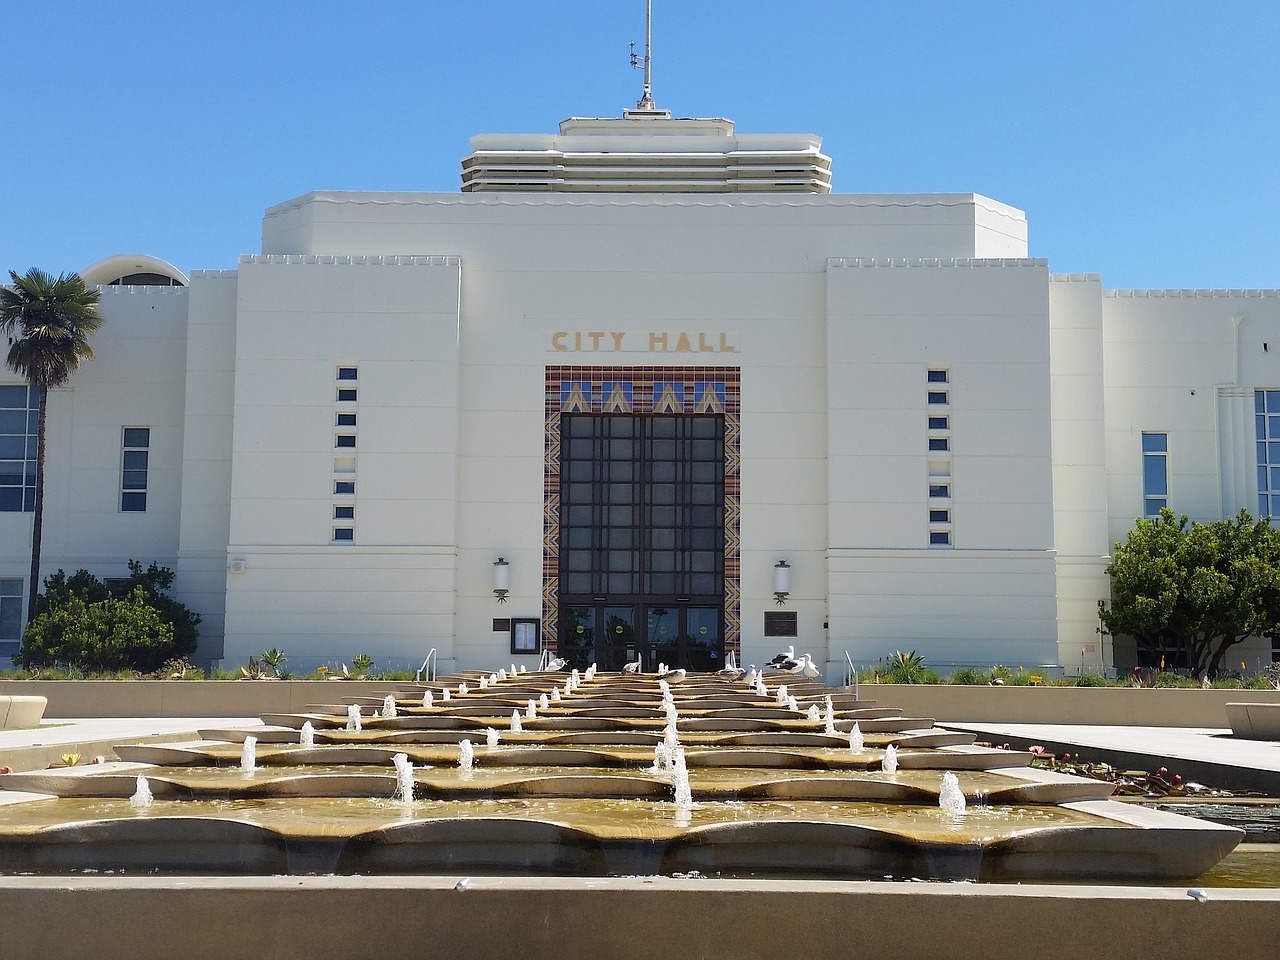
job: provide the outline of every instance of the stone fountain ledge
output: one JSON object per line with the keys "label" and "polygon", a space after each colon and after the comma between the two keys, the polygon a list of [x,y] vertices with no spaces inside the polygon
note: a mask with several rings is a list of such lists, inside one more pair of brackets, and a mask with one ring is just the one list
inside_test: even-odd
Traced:
{"label": "stone fountain ledge", "polygon": [[584,879],[475,877],[458,889],[460,875],[442,877],[40,878],[0,878],[0,912],[24,921],[7,925],[0,954],[32,960],[85,956],[103,960],[137,960],[140,917],[233,917],[238,932],[219,935],[214,946],[206,922],[165,922],[163,947],[167,956],[217,956],[226,960],[313,960],[322,956],[368,956],[372,944],[449,944],[454,952],[477,959],[518,956],[523,960],[565,960],[570,957],[648,960],[656,956],[727,960],[762,957],[813,960],[858,956],[903,960],[932,956],[955,960],[1026,960],[1028,956],[1157,958],[1230,956],[1233,960],[1272,960],[1280,934],[1280,890],[1209,890],[1203,903],[1187,896],[1186,887],[1160,888],[679,879],[665,877]]}

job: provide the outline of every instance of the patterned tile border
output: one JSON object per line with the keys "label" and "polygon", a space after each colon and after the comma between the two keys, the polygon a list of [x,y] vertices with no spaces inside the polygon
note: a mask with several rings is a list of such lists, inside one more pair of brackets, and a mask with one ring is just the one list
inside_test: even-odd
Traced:
{"label": "patterned tile border", "polygon": [[559,542],[561,414],[571,412],[633,414],[667,413],[684,414],[720,413],[725,417],[725,505],[724,604],[725,654],[739,655],[741,634],[740,605],[740,368],[732,367],[683,366],[679,367],[563,365],[546,367],[545,386],[544,524],[543,544],[542,649],[555,652],[558,642]]}

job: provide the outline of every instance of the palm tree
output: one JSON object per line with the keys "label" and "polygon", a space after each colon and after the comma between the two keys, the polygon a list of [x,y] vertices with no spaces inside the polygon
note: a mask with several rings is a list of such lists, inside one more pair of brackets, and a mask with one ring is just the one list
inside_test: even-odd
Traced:
{"label": "palm tree", "polygon": [[11,286],[0,286],[0,333],[9,335],[11,342],[6,365],[25,378],[38,392],[38,435],[32,535],[32,553],[28,611],[28,623],[35,617],[35,599],[38,591],[42,526],[47,398],[49,388],[65,385],[82,360],[94,356],[87,339],[101,326],[103,319],[98,311],[99,291],[88,288],[78,273],[57,276],[32,267],[22,276],[10,270]]}

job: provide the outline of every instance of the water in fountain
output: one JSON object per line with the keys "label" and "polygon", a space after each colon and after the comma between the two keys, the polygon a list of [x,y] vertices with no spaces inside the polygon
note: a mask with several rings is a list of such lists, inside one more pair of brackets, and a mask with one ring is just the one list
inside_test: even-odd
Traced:
{"label": "water in fountain", "polygon": [[137,810],[146,810],[152,805],[154,798],[148,782],[145,776],[139,775],[136,779],[136,791],[130,798],[129,802],[131,807]]}
{"label": "water in fountain", "polygon": [[500,739],[500,734],[498,730],[489,726],[486,730],[486,738],[487,746],[491,748],[498,746]]}
{"label": "water in fountain", "polygon": [[779,703],[786,703],[788,699],[788,689],[786,684],[780,684],[776,691],[776,698]]}
{"label": "water in fountain", "polygon": [[434,704],[433,694],[431,690],[427,689],[423,695],[422,704],[423,707],[429,709],[433,708]]}
{"label": "water in fountain", "polygon": [[806,713],[807,720],[811,722],[816,723],[821,721],[821,714],[818,708],[817,704],[811,704]]}
{"label": "water in fountain", "polygon": [[849,732],[849,748],[851,752],[860,753],[864,750],[864,738],[859,725],[856,721],[852,725]]}
{"label": "water in fountain", "polygon": [[521,664],[519,667],[519,673],[523,673],[527,672],[526,669],[525,665]]}
{"label": "water in fountain", "polygon": [[665,741],[660,741],[655,745],[654,758],[654,763],[649,772],[655,775],[660,775],[670,772],[672,765],[672,757],[670,749]]}
{"label": "water in fountain", "polygon": [[510,733],[523,733],[520,715],[518,710],[513,710],[510,723]]}
{"label": "water in fountain", "polygon": [[664,729],[664,742],[669,753],[674,756],[675,752],[679,747],[678,732],[675,723],[668,723]]}
{"label": "water in fountain", "polygon": [[550,699],[553,702],[558,702],[561,700],[561,696],[559,687],[552,687]]}
{"label": "water in fountain", "polygon": [[677,809],[688,809],[693,803],[690,783],[685,754],[683,748],[677,748],[672,759],[672,782],[674,790],[674,801]]}
{"label": "water in fountain", "polygon": [[483,691],[488,689],[489,685],[489,681],[487,677],[482,675],[479,679],[479,689]]}
{"label": "water in fountain", "polygon": [[448,702],[450,699],[450,692],[448,687],[444,687],[441,692],[441,696],[442,702]]}
{"label": "water in fountain", "polygon": [[664,710],[666,719],[669,724],[676,724],[678,720],[678,711],[674,701],[664,701]]}
{"label": "water in fountain", "polygon": [[571,678],[567,678],[564,683],[563,688],[563,693],[566,698],[571,695],[573,691],[573,684]]}
{"label": "water in fountain", "polygon": [[384,698],[381,715],[384,718],[397,718],[397,709],[396,700],[394,695],[389,694]]}
{"label": "water in fountain", "polygon": [[310,721],[305,721],[300,730],[300,737],[299,742],[301,747],[308,748],[313,748],[315,745],[315,738],[314,727]]}
{"label": "water in fountain", "polygon": [[510,669],[507,675],[513,678],[517,675],[517,667],[515,664],[511,664]]}
{"label": "water in fountain", "polygon": [[835,736],[838,732],[836,728],[833,702],[831,696],[827,695],[825,698],[825,709],[823,718],[824,722],[824,731],[826,735]]}
{"label": "water in fountain", "polygon": [[573,668],[570,675],[570,679],[575,688],[580,685],[582,681],[580,673],[577,668]]}
{"label": "water in fountain", "polygon": [[761,677],[757,677],[755,691],[757,695],[762,698],[767,698],[769,695],[769,691],[765,683]]}
{"label": "water in fountain", "polygon": [[356,704],[352,704],[347,707],[347,723],[344,731],[358,733],[362,731],[361,711],[360,706]]}
{"label": "water in fountain", "polygon": [[500,669],[497,674],[497,680],[501,681],[506,680],[508,675],[505,669]]}
{"label": "water in fountain", "polygon": [[468,739],[464,739],[459,744],[459,767],[461,771],[468,772],[474,768],[474,748],[472,742]]}
{"label": "water in fountain", "polygon": [[882,772],[889,774],[895,774],[898,768],[897,753],[895,746],[890,743],[885,749],[884,756],[881,765]]}
{"label": "water in fountain", "polygon": [[252,736],[247,736],[243,742],[240,765],[243,773],[248,774],[252,774],[256,768],[256,750],[257,738]]}
{"label": "water in fountain", "polygon": [[797,698],[792,695],[788,695],[786,703],[788,709],[794,712],[799,712],[800,710],[799,704]]}
{"label": "water in fountain", "polygon": [[458,692],[459,696],[467,696],[469,693],[469,688],[467,683],[463,682],[458,685]]}
{"label": "water in fountain", "polygon": [[939,793],[939,806],[945,815],[955,818],[963,817],[966,809],[966,799],[959,785],[958,777],[952,772],[948,771],[942,775]]}
{"label": "water in fountain", "polygon": [[397,774],[397,788],[394,800],[402,804],[408,804],[413,802],[414,783],[413,766],[406,753],[397,753],[391,758]]}
{"label": "water in fountain", "polygon": [[549,708],[550,704],[550,698],[544,693],[539,696],[538,705],[540,710],[545,710]]}
{"label": "water in fountain", "polygon": [[534,719],[537,715],[537,705],[534,700],[530,699],[527,703],[525,711],[525,719]]}
{"label": "water in fountain", "polygon": [[491,673],[488,677],[489,685],[497,685],[499,678],[497,673]]}

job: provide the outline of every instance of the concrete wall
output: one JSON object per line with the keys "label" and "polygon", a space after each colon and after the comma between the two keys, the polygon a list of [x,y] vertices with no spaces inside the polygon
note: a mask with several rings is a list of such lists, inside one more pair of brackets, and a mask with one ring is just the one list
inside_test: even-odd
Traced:
{"label": "concrete wall", "polygon": [[[825,960],[838,956],[866,956],[892,960],[935,956],[958,960],[1025,960],[1028,956],[1162,958],[1173,956],[1229,956],[1235,960],[1271,960],[1280,934],[1280,890],[1211,889],[1203,903],[1187,896],[1183,888],[1147,889],[1109,887],[687,879],[474,878],[460,891],[457,877],[126,878],[0,878],[0,912],[24,921],[8,925],[0,952],[29,960],[83,955],[106,960],[134,960],[148,918],[165,917],[163,941],[167,956],[308,960],[321,956],[366,956],[391,944],[411,944],[429,955],[445,950],[479,960],[517,956],[531,960],[597,957],[625,960],[663,956],[733,960],[761,957]],[[210,931],[210,918],[234,918],[234,927]]]}

